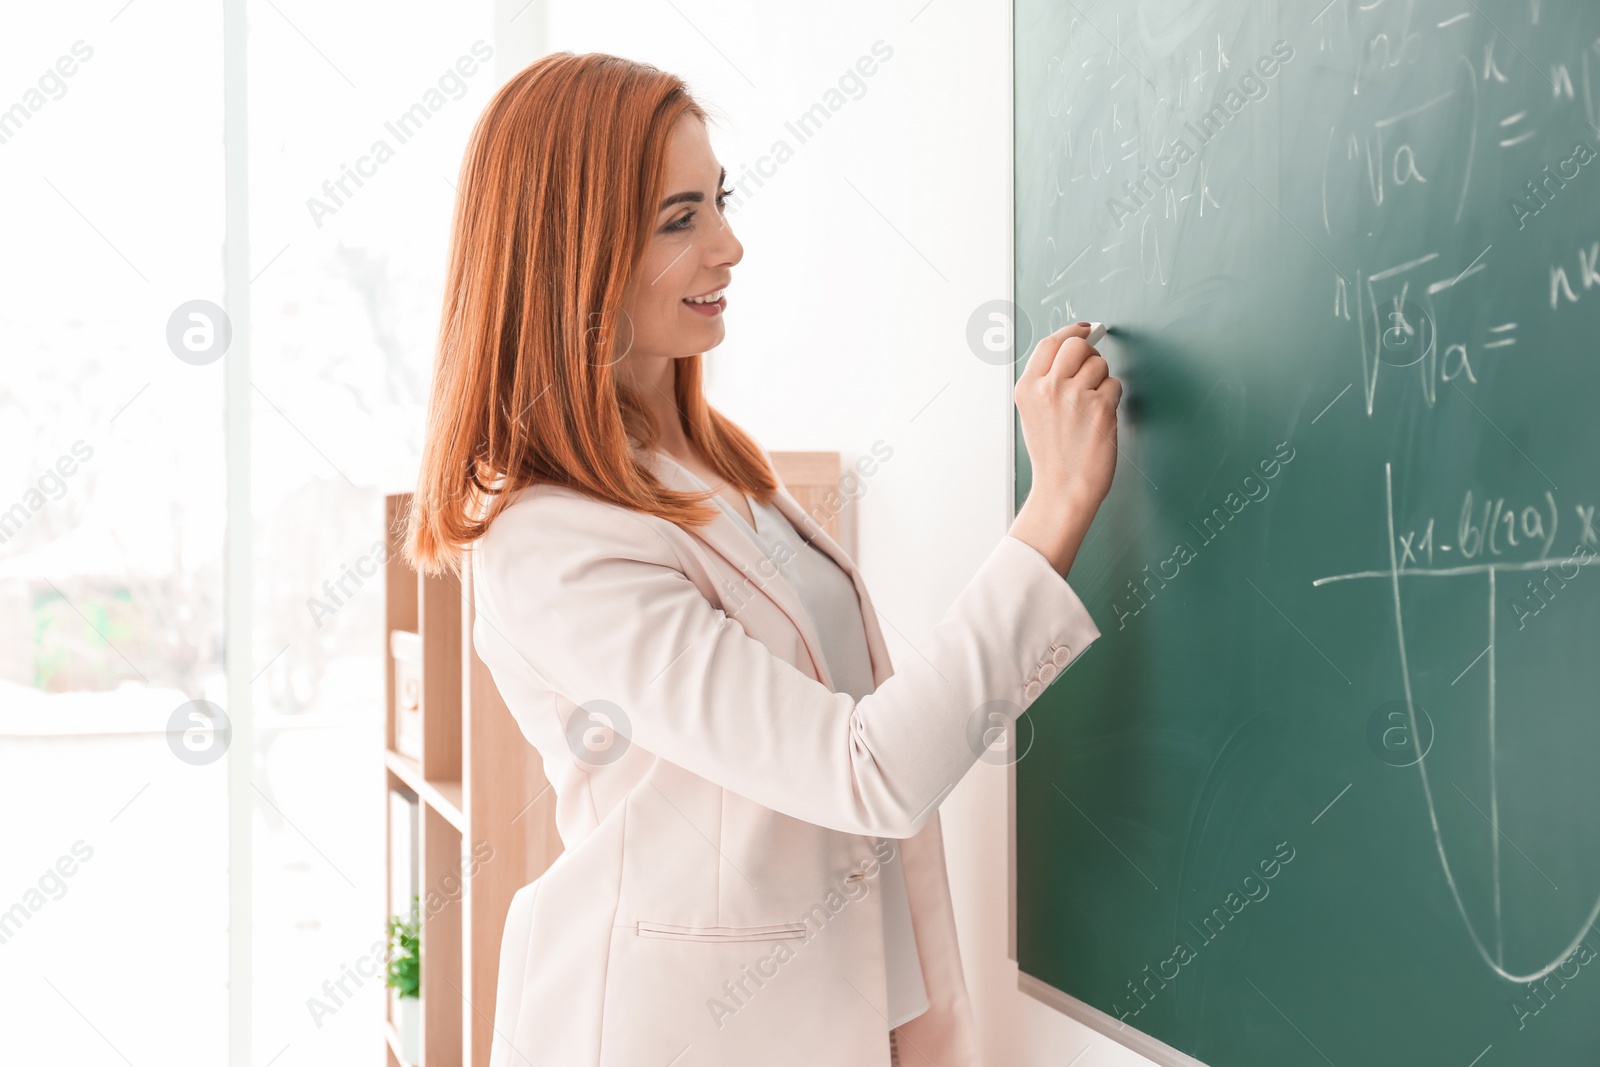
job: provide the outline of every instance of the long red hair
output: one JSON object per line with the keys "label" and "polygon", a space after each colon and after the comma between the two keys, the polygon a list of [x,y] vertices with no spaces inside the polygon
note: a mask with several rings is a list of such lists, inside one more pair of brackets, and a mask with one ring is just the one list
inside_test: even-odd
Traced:
{"label": "long red hair", "polygon": [[[497,91],[474,127],[460,172],[423,454],[404,545],[407,563],[425,573],[459,572],[462,549],[485,532],[514,489],[542,482],[564,485],[602,500],[695,527],[717,517],[708,495],[667,490],[634,454],[632,441],[649,448],[659,435],[649,412],[615,371],[631,338],[622,310],[622,298],[648,244],[663,191],[665,150],[674,126],[684,114],[707,120],[681,79],[651,66],[605,53],[547,55],[518,73]],[[674,395],[685,436],[723,479],[766,503],[777,482],[754,440],[705,401],[701,353],[674,359]]]}

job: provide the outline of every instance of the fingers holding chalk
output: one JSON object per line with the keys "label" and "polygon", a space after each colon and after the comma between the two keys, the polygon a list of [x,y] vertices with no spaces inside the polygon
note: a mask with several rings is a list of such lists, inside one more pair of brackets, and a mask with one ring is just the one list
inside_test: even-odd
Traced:
{"label": "fingers holding chalk", "polygon": [[[1061,327],[1038,343],[1023,371],[1023,377],[1041,377],[1047,375],[1070,377],[1076,375],[1090,358],[1099,354],[1094,347],[1108,334],[1108,326],[1103,322],[1082,321]],[[1102,375],[1096,375],[1096,382],[1101,381]],[[1080,340],[1083,344],[1069,344]]]}
{"label": "fingers holding chalk", "polygon": [[[1074,357],[1071,350],[1077,346],[1066,346],[1067,340],[1084,338],[1093,323],[1079,322],[1061,327],[1039,341],[1024,368],[1022,378],[1043,377],[1052,373],[1069,376],[1077,370],[1083,359],[1081,354]],[[1064,359],[1062,350],[1065,346],[1068,350]]]}

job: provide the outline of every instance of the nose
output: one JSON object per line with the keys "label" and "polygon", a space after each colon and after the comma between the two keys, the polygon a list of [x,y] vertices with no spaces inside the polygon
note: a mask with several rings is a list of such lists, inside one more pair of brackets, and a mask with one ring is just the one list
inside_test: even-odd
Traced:
{"label": "nose", "polygon": [[734,234],[731,224],[724,215],[722,225],[715,233],[714,239],[707,250],[709,263],[714,267],[732,267],[742,259],[743,246]]}

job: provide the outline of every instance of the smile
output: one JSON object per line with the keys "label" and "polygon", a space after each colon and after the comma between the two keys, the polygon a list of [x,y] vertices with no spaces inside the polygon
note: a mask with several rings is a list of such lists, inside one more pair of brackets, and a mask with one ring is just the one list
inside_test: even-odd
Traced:
{"label": "smile", "polygon": [[719,289],[701,296],[685,298],[682,302],[695,312],[708,317],[713,317],[721,314],[726,309],[725,290]]}

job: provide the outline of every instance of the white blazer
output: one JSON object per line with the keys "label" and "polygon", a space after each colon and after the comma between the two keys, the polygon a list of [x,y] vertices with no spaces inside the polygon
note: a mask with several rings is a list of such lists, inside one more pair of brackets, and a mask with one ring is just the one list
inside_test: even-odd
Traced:
{"label": "white blazer", "polygon": [[[930,1009],[896,1029],[901,1064],[976,1067],[978,1045],[956,939],[937,806],[978,759],[997,714],[1013,720],[1100,632],[1077,595],[1038,551],[1004,535],[906,666],[893,669],[865,584],[853,562],[785,489],[774,498],[777,508],[848,574],[859,596],[876,689],[860,701],[832,690],[819,640],[798,597],[755,543],[725,513],[696,531],[552,484],[521,489],[472,550],[476,608],[472,640],[522,731],[542,757],[565,850],[545,873],[514,894],[502,941],[490,1067],[731,1067],[736,1064],[887,1067],[889,1058],[879,865],[899,850]],[[686,470],[651,449],[638,453],[671,489],[696,490]]]}

